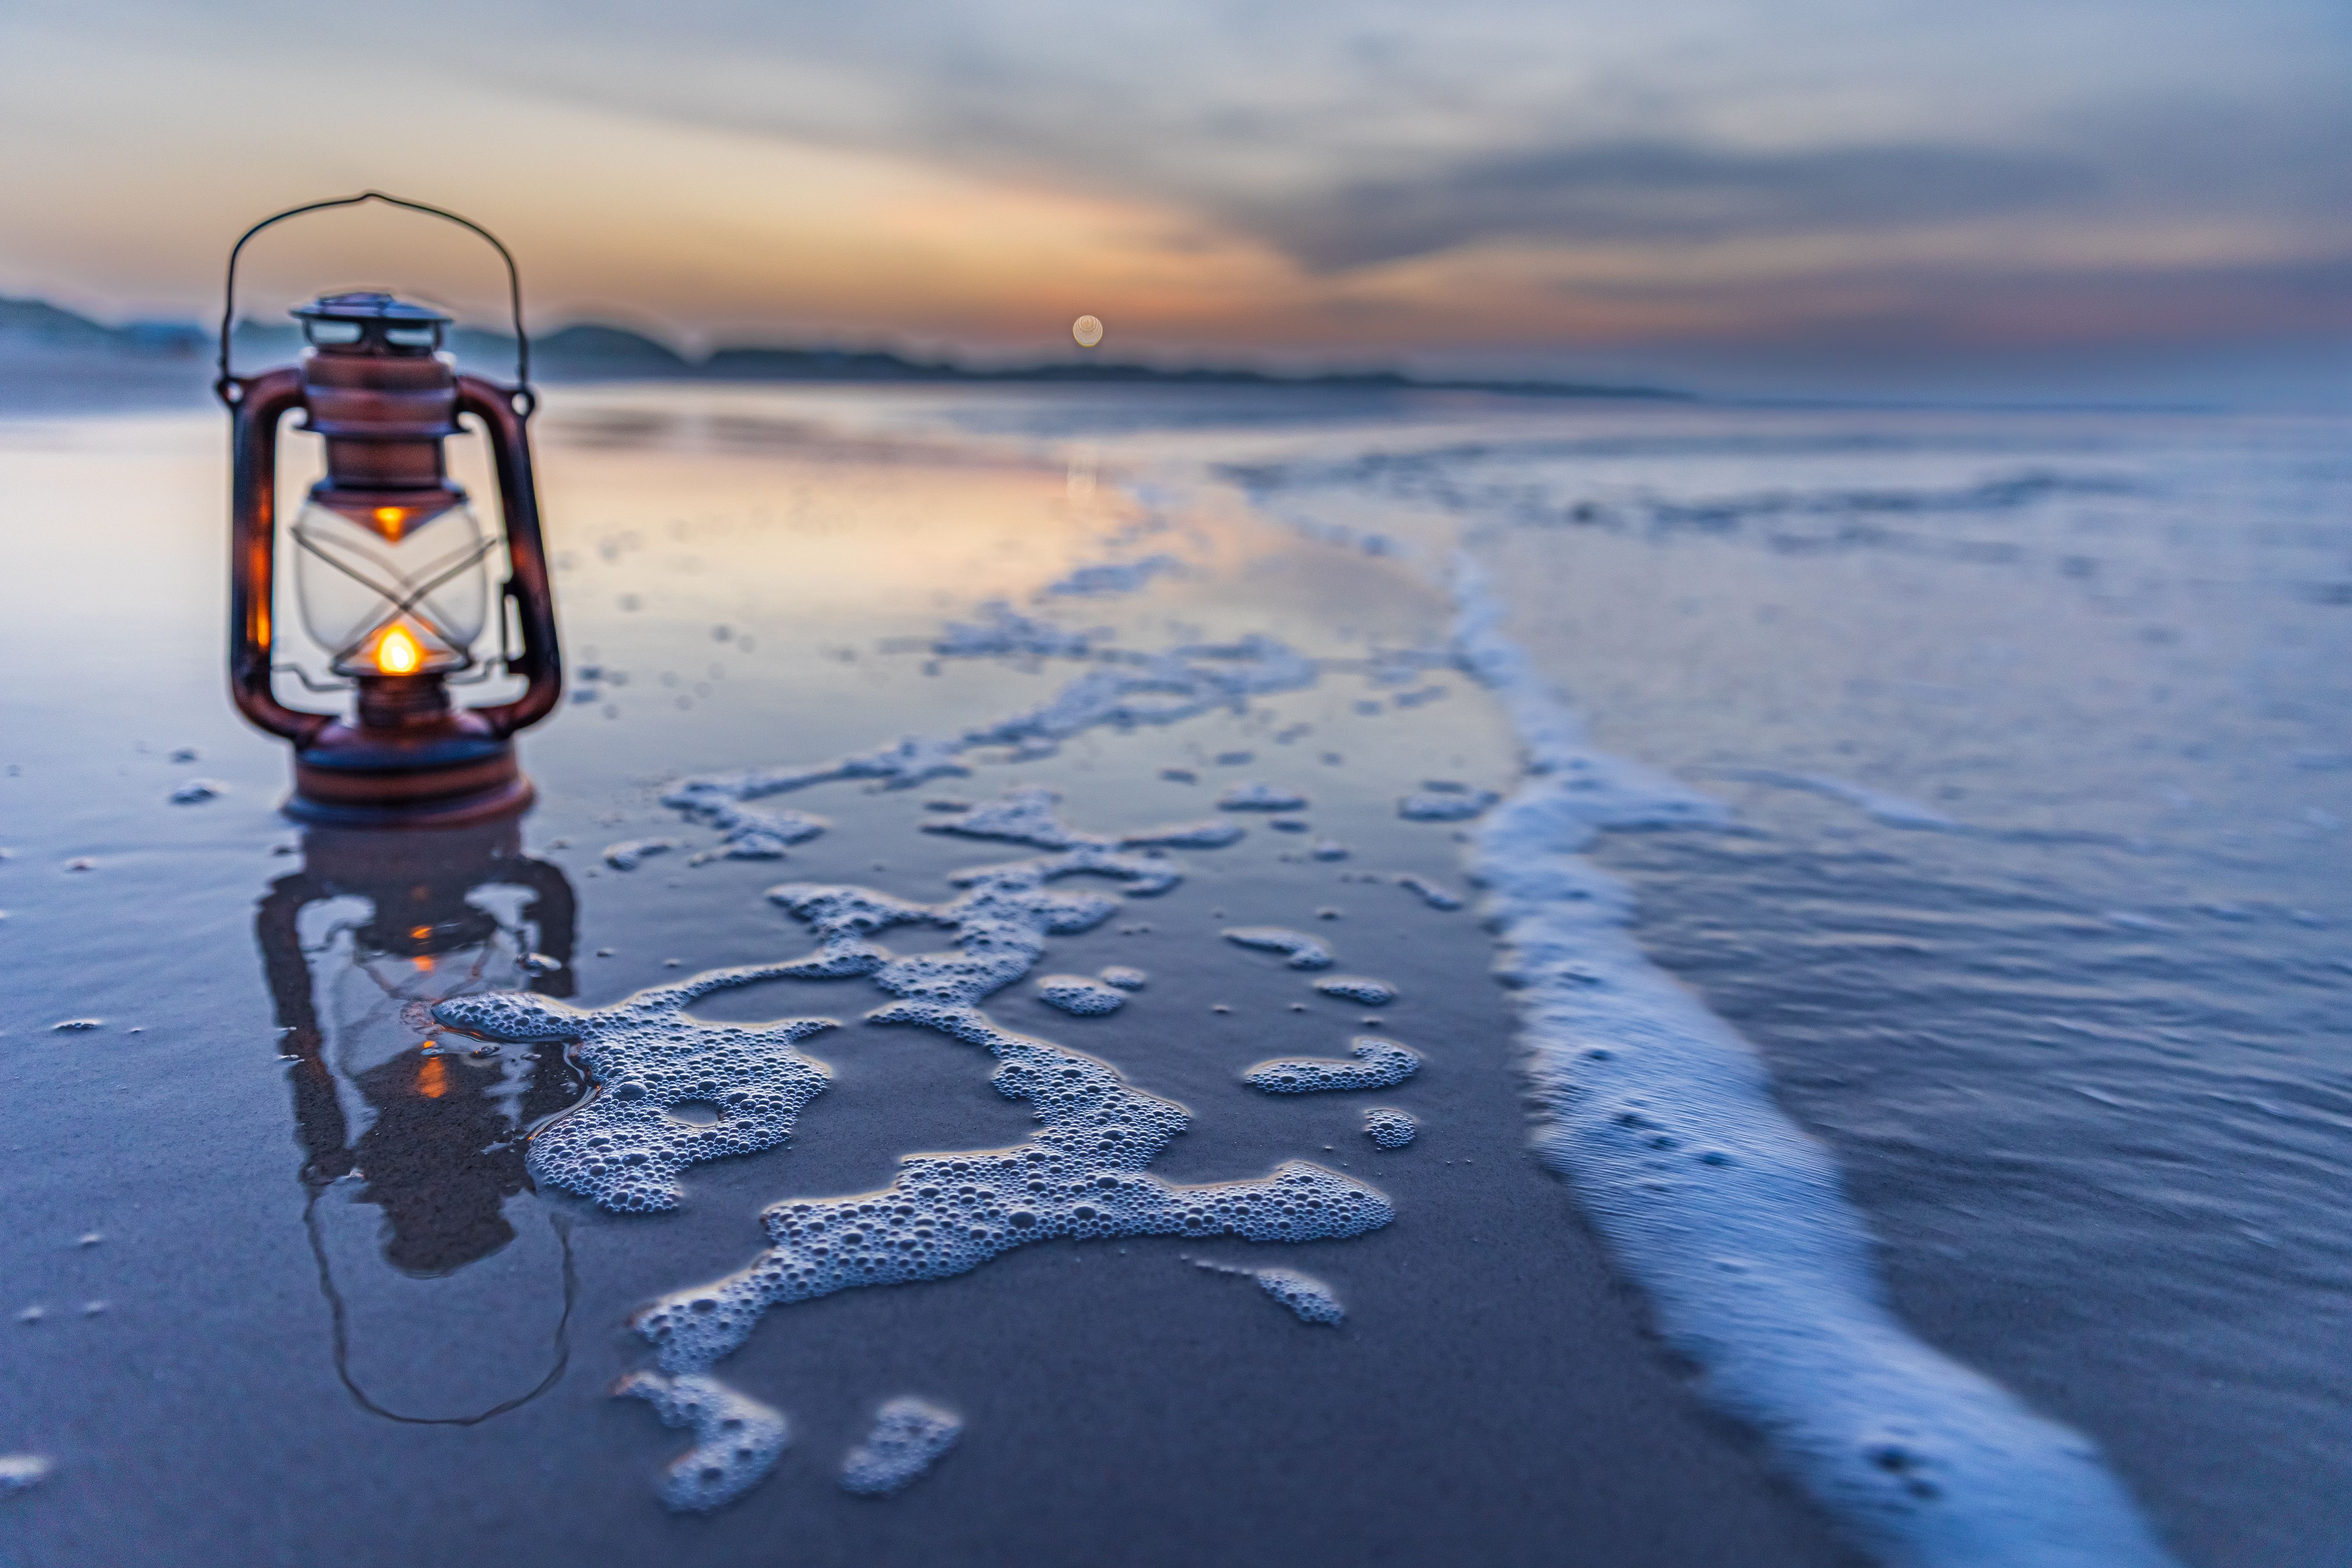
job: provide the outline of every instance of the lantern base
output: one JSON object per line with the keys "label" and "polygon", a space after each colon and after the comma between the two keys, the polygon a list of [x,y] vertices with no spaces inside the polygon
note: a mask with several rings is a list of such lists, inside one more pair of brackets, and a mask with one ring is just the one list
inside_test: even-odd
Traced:
{"label": "lantern base", "polygon": [[431,828],[470,826],[520,813],[535,801],[535,788],[530,780],[520,773],[502,784],[464,795],[373,803],[318,798],[301,791],[298,770],[298,789],[281,805],[282,814],[303,823],[320,826],[362,828],[410,827]]}
{"label": "lantern base", "polygon": [[331,723],[295,753],[294,794],[282,807],[286,814],[308,824],[347,826],[451,826],[480,822],[523,808],[534,796],[533,785],[520,771],[512,744],[469,712],[446,712],[425,722],[395,726]]}

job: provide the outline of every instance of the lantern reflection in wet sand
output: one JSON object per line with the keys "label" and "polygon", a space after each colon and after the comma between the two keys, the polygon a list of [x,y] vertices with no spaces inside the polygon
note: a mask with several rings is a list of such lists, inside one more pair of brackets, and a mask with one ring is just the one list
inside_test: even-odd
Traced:
{"label": "lantern reflection in wet sand", "polygon": [[[564,1222],[551,1212],[524,1259],[489,1279],[457,1279],[518,1241],[516,1199],[532,1188],[525,1164],[529,1136],[577,1104],[586,1085],[562,1048],[446,1042],[429,1015],[432,1004],[450,996],[508,989],[562,999],[572,994],[577,900],[561,868],[522,852],[519,811],[456,827],[381,829],[311,826],[302,835],[300,868],[274,881],[257,908],[255,931],[278,1026],[274,1040],[292,1094],[307,1227],[331,1312],[334,1370],[362,1409],[401,1423],[471,1426],[516,1407],[551,1388],[566,1363],[573,1283]],[[501,1319],[495,1335],[477,1323],[467,1357],[443,1344],[451,1321],[494,1310]],[[553,1339],[542,1353],[535,1336],[551,1328]]]}
{"label": "lantern reflection in wet sand", "polygon": [[[497,816],[529,801],[532,788],[517,765],[511,736],[551,712],[561,693],[561,658],[526,426],[533,410],[518,271],[506,247],[479,226],[439,209],[370,193],[281,212],[247,231],[231,252],[216,389],[232,412],[234,450],[231,678],[236,706],[252,723],[295,743],[295,791],[286,809],[303,820],[354,826],[465,822]],[[299,214],[373,200],[449,219],[486,238],[507,262],[519,358],[513,385],[457,373],[442,345],[450,317],[379,291],[331,293],[295,311],[309,345],[299,364],[238,378],[228,368],[238,253],[261,229]],[[280,536],[276,512],[278,427],[296,410],[325,446],[326,469],[285,534],[302,626],[330,654],[327,683],[281,659],[275,599]],[[503,527],[491,536],[447,471],[443,444],[470,415],[490,438]],[[341,716],[300,710],[278,700],[276,677],[293,672],[309,689],[354,690],[352,710]],[[525,679],[514,700],[469,710],[453,703],[449,687],[505,673]],[[495,617],[498,653],[477,652]]]}

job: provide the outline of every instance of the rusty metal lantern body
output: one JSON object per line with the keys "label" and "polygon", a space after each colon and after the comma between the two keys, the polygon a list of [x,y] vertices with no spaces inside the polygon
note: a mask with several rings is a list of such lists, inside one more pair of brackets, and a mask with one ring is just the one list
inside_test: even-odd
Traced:
{"label": "rusty metal lantern body", "polygon": [[[281,213],[249,230],[231,256],[216,388],[234,417],[230,668],[233,699],[249,722],[294,743],[294,792],[285,809],[305,821],[358,826],[463,823],[493,817],[529,803],[532,791],[516,761],[512,735],[549,715],[561,697],[561,655],[526,426],[533,409],[515,264],[493,236],[455,215],[372,193]],[[241,378],[228,372],[236,253],[261,228],[300,213],[371,199],[446,217],[483,236],[507,258],[515,309],[519,379],[511,385],[457,372],[441,346],[449,318],[381,292],[333,294],[295,311],[310,344],[299,364]],[[300,616],[357,700],[342,716],[295,709],[277,699],[278,453],[280,425],[295,411],[324,443],[327,467],[290,530]],[[502,518],[501,538],[485,536],[463,489],[449,479],[442,443],[475,417],[491,443]],[[496,665],[527,681],[516,700],[470,710],[451,701],[450,678],[497,673]],[[500,652],[481,658],[472,646],[495,618]],[[509,574],[494,590],[487,578],[501,546]]]}

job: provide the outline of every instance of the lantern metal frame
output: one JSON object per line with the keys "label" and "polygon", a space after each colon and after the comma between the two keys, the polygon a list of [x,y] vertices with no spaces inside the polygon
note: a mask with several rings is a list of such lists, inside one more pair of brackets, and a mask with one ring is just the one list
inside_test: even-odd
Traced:
{"label": "lantern metal frame", "polygon": [[[534,791],[515,763],[511,736],[552,713],[562,699],[562,657],[527,426],[536,409],[518,264],[507,247],[481,225],[445,209],[373,191],[289,208],[250,226],[228,255],[215,391],[231,413],[233,466],[229,671],[233,700],[248,722],[295,745],[295,792],[284,809],[302,820],[353,826],[444,825],[483,819],[527,804]],[[447,671],[374,676],[350,669],[359,691],[355,712],[348,718],[291,708],[276,696],[277,502],[279,426],[297,409],[306,413],[305,426],[335,440],[422,443],[463,431],[457,420],[472,416],[490,440],[509,573],[492,605],[500,639],[497,668],[523,679],[526,689],[512,701],[476,708],[454,707],[446,697]],[[231,366],[238,262],[246,244],[272,226],[304,214],[376,202],[450,221],[492,246],[506,267],[518,362],[512,384],[455,371],[430,394],[403,386],[320,385],[310,374],[316,353],[299,364],[240,377]],[[305,689],[323,689],[303,673]]]}

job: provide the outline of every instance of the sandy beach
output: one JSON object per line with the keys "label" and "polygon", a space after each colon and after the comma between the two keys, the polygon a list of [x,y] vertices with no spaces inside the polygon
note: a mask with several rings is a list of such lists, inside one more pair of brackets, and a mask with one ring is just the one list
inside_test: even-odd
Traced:
{"label": "sandy beach", "polygon": [[[519,846],[577,899],[570,1001],[592,1008],[708,969],[797,957],[809,939],[762,891],[783,881],[852,885],[928,903],[953,897],[949,874],[1030,851],[925,828],[1021,785],[1057,791],[1066,822],[1109,834],[1207,818],[1246,830],[1227,847],[1170,850],[1181,881],[1049,943],[1036,972],[983,1004],[997,1026],[1087,1055],[1191,1118],[1150,1172],[1177,1184],[1246,1180],[1302,1159],[1377,1189],[1395,1218],[1366,1235],[1294,1246],[1146,1236],[1022,1247],[961,1276],[779,1306],[713,1373],[790,1422],[774,1472],[707,1518],[664,1509],[656,1484],[688,1439],[611,1385],[651,1360],[631,1313],[753,1258],[765,1205],[877,1189],[906,1153],[1018,1145],[1032,1113],[990,1088],[985,1056],[935,1032],[860,1023],[885,997],[862,980],[771,982],[696,1005],[704,1020],[838,1019],[802,1047],[832,1075],[782,1149],[690,1167],[675,1213],[619,1215],[544,1185],[490,1201],[515,1239],[436,1274],[487,1177],[455,1155],[408,1200],[412,1269],[391,1263],[390,1206],[366,1173],[306,1184],[302,1100],[256,936],[256,903],[306,862],[304,837],[275,815],[283,759],[236,727],[215,690],[217,433],[200,416],[12,427],[9,487],[59,505],[100,484],[120,572],[67,568],[88,535],[41,545],[57,590],[15,605],[7,890],[12,985],[5,1038],[19,1079],[2,1121],[11,1304],[9,1443],[38,1449],[55,1469],[10,1510],[19,1561],[715,1563],[775,1550],[811,1561],[1842,1563],[1848,1550],[1738,1425],[1707,1410],[1606,1260],[1568,1187],[1530,1158],[1512,1016],[1475,910],[1433,905],[1465,898],[1459,823],[1404,819],[1396,803],[1434,782],[1463,792],[1509,787],[1516,747],[1499,716],[1457,673],[1423,668],[1383,687],[1394,653],[1441,644],[1450,607],[1370,561],[1353,571],[1204,511],[1153,511],[1096,474],[1002,443],[845,435],[729,406],[583,409],[548,437],[577,700],[527,751],[542,795]],[[1092,727],[1053,748],[973,747],[956,774],[891,791],[847,779],[769,798],[828,824],[782,859],[706,858],[718,836],[657,797],[679,777],[842,756],[1034,708],[1099,659],[936,651],[996,598],[1110,651],[1279,638],[1317,667],[1302,684],[1171,722]],[[351,1126],[487,1091],[426,1091],[475,1058],[415,1054],[447,1032],[352,994],[353,901],[306,914],[301,934]],[[848,1496],[835,1475],[882,1403],[911,1394],[961,1418],[957,1446],[899,1496]],[[1340,1056],[1360,1036],[1398,1040],[1423,1060],[1411,1080],[1375,1091],[1269,1096],[1241,1079],[1266,1058]],[[1116,1014],[1078,1017],[1042,1002],[1034,981],[1114,966],[1149,975]],[[370,1413],[339,1377],[331,1289],[344,1309],[342,1370],[370,1402],[400,1415],[466,1415],[531,1389],[558,1355],[567,1251],[575,1283],[554,1383],[521,1406],[475,1426],[419,1425]],[[1146,594],[1045,592],[1077,568],[1160,552],[1183,562]],[[1280,1266],[1318,1280],[1346,1310],[1338,1327],[1305,1322],[1235,1271]],[[1220,934],[1262,925],[1311,934],[1337,955],[1315,973]],[[1419,1136],[1391,1151],[1366,1138],[1368,1105],[1408,1112]],[[1313,988],[1338,973],[1382,981],[1396,999],[1378,1008]],[[1217,808],[1248,783],[1304,799],[1286,813]],[[68,646],[86,668],[71,684],[38,679],[33,649]],[[607,847],[663,838],[676,846],[619,870]],[[882,939],[910,953],[944,941],[918,930]],[[1394,693],[1423,693],[1400,745]],[[171,805],[191,776],[217,794]]]}

